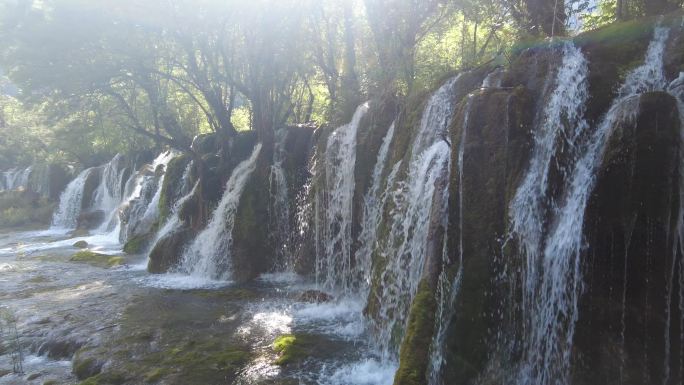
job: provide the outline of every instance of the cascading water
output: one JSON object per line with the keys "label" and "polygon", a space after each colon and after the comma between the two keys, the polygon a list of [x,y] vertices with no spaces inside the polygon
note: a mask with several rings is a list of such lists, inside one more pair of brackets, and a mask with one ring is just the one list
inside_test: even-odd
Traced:
{"label": "cascading water", "polygon": [[[360,246],[356,252],[355,276],[357,276],[366,296],[371,282],[372,255],[377,237],[378,226],[382,218],[383,210],[385,206],[384,202],[387,196],[386,190],[381,191],[381,188],[383,180],[382,175],[385,169],[390,146],[394,136],[396,122],[393,122],[387,132],[384,138],[378,154],[371,178],[371,186],[364,199],[363,217],[361,225],[362,227],[359,237],[359,242]],[[395,166],[389,175],[386,182],[385,186],[392,186],[399,167]]]}
{"label": "cascading water", "polygon": [[365,103],[358,107],[350,123],[340,127],[329,135],[325,155],[325,190],[323,194],[325,208],[324,212],[323,233],[323,253],[317,253],[316,260],[316,273],[317,283],[326,290],[338,290],[348,294],[353,286],[351,253],[352,239],[352,202],[355,188],[354,171],[356,160],[356,138],[359,125],[369,108],[369,104]]}
{"label": "cascading water", "polygon": [[114,233],[118,239],[118,208],[122,201],[123,187],[126,170],[123,163],[124,159],[121,154],[117,154],[111,161],[104,166],[99,186],[96,188],[93,204],[93,209],[101,211],[105,213],[105,220],[97,231],[99,233]]}
{"label": "cascading water", "polygon": [[[166,174],[166,169],[169,163],[177,154],[172,151],[167,151],[156,158],[152,165],[152,170],[156,173],[161,165],[164,167],[164,171],[162,175],[155,180],[155,192],[150,201],[146,203],[146,208],[140,220],[142,223],[153,224],[157,219],[159,215],[159,204],[163,187]],[[190,165],[187,166],[182,178],[186,178],[190,168]]]}
{"label": "cascading water", "polygon": [[[439,183],[440,180],[445,180],[449,177],[450,147],[442,138],[452,120],[456,103],[454,89],[460,77],[456,77],[445,84],[430,98],[422,117],[421,124],[412,144],[407,176],[391,194],[393,206],[389,219],[389,234],[385,240],[378,245],[379,255],[385,262],[384,269],[380,272],[379,287],[376,293],[377,313],[370,319],[375,325],[374,342],[384,360],[395,360],[398,342],[394,334],[398,328],[404,331],[411,302],[417,291],[422,275],[427,251],[429,226],[432,215],[446,216],[446,198],[437,211],[433,207],[435,191],[438,186],[446,189],[447,183]],[[447,190],[439,196],[447,197]]]}
{"label": "cascading water", "polygon": [[[438,287],[438,295],[439,299],[436,320],[436,327],[430,349],[429,385],[440,385],[442,368],[446,361],[445,359],[446,339],[448,324],[455,314],[456,308],[455,302],[461,285],[463,273],[463,207],[464,185],[464,161],[470,112],[473,98],[469,95],[465,110],[457,161],[457,169],[459,181],[458,188],[459,215],[458,268],[455,277],[450,279],[448,268],[450,263],[448,253],[446,235],[444,239],[442,262],[442,271],[439,278]],[[445,208],[448,203],[448,189],[443,195]],[[448,222],[445,214],[442,226],[447,229]]]}
{"label": "cascading water", "polygon": [[182,197],[177,201],[172,209],[171,214],[169,218],[158,232],[153,242],[151,244],[154,246],[149,250],[152,250],[157,243],[162,239],[175,232],[181,225],[181,221],[179,213],[184,204],[188,202],[195,194],[199,185],[199,181],[197,181],[194,186],[187,194]]}
{"label": "cascading water", "polygon": [[73,180],[67,186],[61,194],[59,205],[53,215],[52,224],[52,228],[75,229],[77,225],[78,218],[81,212],[82,206],[85,183],[90,174],[95,169],[91,168],[83,171]]}
{"label": "cascading water", "polygon": [[32,167],[30,166],[24,169],[13,169],[3,172],[2,175],[3,177],[0,184],[0,190],[16,190],[22,188],[27,188],[29,181],[29,177],[32,171]]}
{"label": "cascading water", "polygon": [[[644,64],[630,72],[607,113],[580,153],[569,176],[563,200],[556,211],[543,245],[541,239],[543,235],[537,232],[542,224],[532,222],[543,219],[537,214],[519,210],[517,219],[514,213],[513,226],[521,242],[521,247],[527,255],[538,255],[539,259],[527,264],[525,291],[534,290],[528,296],[525,306],[528,331],[525,333],[526,349],[516,383],[523,385],[568,384],[575,325],[578,315],[578,302],[582,287],[580,256],[583,244],[583,228],[586,205],[595,183],[596,171],[602,159],[606,143],[617,123],[633,118],[638,106],[639,94],[649,91],[662,90],[665,85],[662,67],[662,57],[669,30],[656,26],[653,40],[649,46]],[[520,194],[531,194],[533,204],[538,199],[542,205],[546,193],[536,197],[533,189]],[[531,168],[528,173],[537,173],[542,176],[539,180],[544,182],[546,171],[538,172]],[[529,282],[531,277],[537,277],[538,283],[533,285]],[[537,148],[539,153],[544,151],[538,141]],[[529,188],[524,181],[520,189]],[[529,224],[529,229],[518,224]],[[582,122],[578,120],[576,125],[581,126]]]}
{"label": "cascading water", "polygon": [[[123,243],[131,236],[135,234],[144,234],[150,231],[152,227],[157,221],[159,214],[158,207],[167,167],[169,163],[177,154],[172,151],[168,151],[160,154],[151,165],[146,166],[141,170],[132,175],[126,185],[125,192],[125,198],[120,209],[128,207],[128,213],[125,227],[121,231],[121,239]],[[160,176],[159,167],[164,166],[163,172]],[[144,173],[151,173],[154,175],[147,175]]]}
{"label": "cascading water", "polygon": [[190,182],[190,174],[193,164],[191,161],[184,171],[181,180],[182,187],[181,188],[181,194],[185,194],[181,198],[177,200],[171,210],[170,216],[169,217],[160,229],[155,236],[155,238],[151,244],[152,246],[149,250],[153,250],[155,245],[162,239],[166,238],[170,234],[174,233],[181,225],[180,212],[181,208],[194,196],[198,188],[200,181],[197,181],[192,188],[189,188]]}
{"label": "cascading water", "polygon": [[[589,129],[583,115],[588,95],[588,86],[587,82],[588,64],[581,51],[570,42],[565,42],[563,48],[563,61],[555,79],[556,87],[550,96],[534,136],[535,145],[529,167],[522,182],[511,204],[510,216],[511,232],[518,242],[525,259],[523,274],[522,309],[528,314],[524,315],[529,322],[523,326],[526,330],[534,326],[530,324],[537,321],[532,315],[535,311],[533,304],[537,297],[537,284],[544,279],[538,269],[547,215],[557,204],[549,195],[549,174],[562,137],[566,139],[571,149],[576,146],[576,141]],[[539,356],[527,359],[539,360]]]}
{"label": "cascading water", "polygon": [[233,171],[227,183],[223,196],[208,225],[194,240],[184,253],[180,264],[177,268],[179,273],[215,280],[229,280],[231,275],[231,259],[232,233],[235,217],[243,190],[255,168],[262,144],[257,144],[249,158],[238,165]]}
{"label": "cascading water", "polygon": [[292,255],[291,244],[291,235],[289,192],[287,177],[283,165],[286,155],[284,146],[288,135],[288,130],[284,128],[276,131],[276,139],[274,153],[273,165],[271,166],[269,178],[270,200],[269,205],[270,233],[276,247],[276,270],[291,270],[294,264],[289,261]]}

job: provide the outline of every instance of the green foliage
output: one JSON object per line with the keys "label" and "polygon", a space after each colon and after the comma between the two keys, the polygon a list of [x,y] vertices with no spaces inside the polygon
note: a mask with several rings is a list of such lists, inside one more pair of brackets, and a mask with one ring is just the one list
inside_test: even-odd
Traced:
{"label": "green foliage", "polygon": [[38,197],[33,194],[19,191],[6,191],[0,193],[0,228],[6,229],[30,226],[35,227],[46,225],[50,223],[55,205],[46,199]]}

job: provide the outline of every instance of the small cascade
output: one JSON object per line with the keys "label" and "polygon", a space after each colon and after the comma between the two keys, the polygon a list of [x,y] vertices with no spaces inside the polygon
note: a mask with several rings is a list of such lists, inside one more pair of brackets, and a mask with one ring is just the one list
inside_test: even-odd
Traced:
{"label": "small cascade", "polygon": [[369,104],[365,103],[358,107],[350,123],[336,129],[328,138],[324,161],[325,169],[325,190],[323,194],[323,202],[318,201],[317,208],[322,202],[325,208],[324,212],[322,235],[322,245],[324,249],[322,253],[317,253],[316,262],[316,274],[317,282],[324,290],[340,290],[347,294],[353,286],[351,253],[352,241],[352,215],[353,199],[355,186],[354,171],[356,160],[356,144],[357,130],[362,119],[369,109]]}
{"label": "small cascade", "polygon": [[90,174],[95,169],[91,168],[83,171],[73,180],[67,186],[61,194],[59,205],[53,215],[52,224],[52,228],[75,229],[77,225],[78,218],[81,212],[85,184]]}
{"label": "small cascade", "polygon": [[276,270],[291,270],[293,263],[288,262],[292,255],[291,240],[290,206],[288,182],[283,164],[286,160],[285,145],[285,141],[287,140],[288,130],[283,128],[277,131],[273,158],[273,164],[270,169],[269,179],[270,199],[269,205],[270,233],[273,241],[276,246]]}
{"label": "small cascade", "polygon": [[184,253],[180,264],[177,269],[179,273],[215,280],[229,280],[231,275],[231,259],[232,233],[235,217],[242,192],[251,175],[255,169],[257,161],[261,148],[261,144],[257,144],[249,158],[238,165],[233,171],[228,181],[222,198],[206,228],[197,236]]}
{"label": "small cascade", "polygon": [[181,209],[195,194],[199,185],[199,181],[197,181],[192,189],[178,200],[172,209],[170,217],[164,224],[155,236],[155,238],[151,244],[152,246],[150,250],[154,249],[154,246],[161,240],[177,231],[181,225],[181,221],[179,213]]}
{"label": "small cascade", "polygon": [[[371,178],[371,186],[364,199],[363,216],[361,224],[362,228],[359,237],[359,247],[356,253],[355,275],[360,277],[360,282],[365,293],[364,297],[367,296],[367,291],[370,287],[372,263],[372,253],[375,247],[377,236],[378,225],[382,219],[384,204],[388,195],[386,190],[381,191],[383,180],[382,175],[385,169],[390,146],[394,136],[396,122],[393,122],[387,132],[384,138],[378,154]],[[388,177],[385,185],[392,187],[401,162],[397,163]]]}
{"label": "small cascade", "polygon": [[[453,90],[458,81],[459,76],[446,83],[431,97],[426,107],[411,149],[411,155],[406,179],[397,183],[395,189],[391,192],[392,208],[389,218],[389,235],[378,246],[379,255],[385,262],[383,269],[379,274],[379,287],[374,294],[378,309],[377,314],[370,318],[375,327],[374,342],[382,356],[383,360],[396,360],[397,350],[396,329],[404,330],[411,303],[417,291],[423,272],[427,252],[429,227],[432,215],[446,216],[448,192],[446,183],[442,183],[449,177],[450,147],[442,138],[448,130],[453,117],[456,102]],[[439,195],[443,202],[437,211],[433,206],[433,199]],[[446,190],[440,194],[434,194],[438,186]]]}
{"label": "small cascade", "polygon": [[24,169],[13,169],[6,171],[2,173],[2,180],[0,180],[0,191],[5,190],[17,190],[22,188],[26,189],[28,187],[29,179],[30,175],[32,171],[32,167],[30,166]]}
{"label": "small cascade", "polygon": [[[459,217],[458,230],[459,234],[458,241],[458,259],[457,263],[458,269],[454,278],[450,277],[449,270],[450,261],[447,245],[447,239],[445,235],[442,256],[442,269],[438,283],[438,308],[436,316],[436,325],[430,349],[429,385],[441,385],[442,367],[446,362],[446,339],[449,323],[456,313],[456,301],[461,285],[463,273],[463,230],[464,226],[463,217],[464,208],[463,203],[464,191],[464,162],[469,121],[473,95],[469,95],[466,106],[457,159],[458,187],[458,209]],[[446,207],[449,196],[448,189],[444,195]],[[445,215],[443,225],[445,229],[449,226]]]}
{"label": "small cascade", "polygon": [[[580,258],[583,244],[583,228],[586,205],[595,183],[597,169],[601,162],[607,141],[617,123],[632,119],[638,109],[639,93],[664,89],[665,85],[662,67],[664,46],[668,36],[668,29],[656,27],[653,40],[649,45],[644,64],[629,73],[610,109],[587,142],[582,146],[576,161],[568,176],[563,200],[554,211],[555,217],[551,220],[548,234],[532,232],[543,225],[532,223],[531,238],[522,238],[522,248],[529,257],[530,253],[538,253],[539,259],[534,261],[538,268],[527,265],[525,291],[534,289],[534,295],[528,296],[525,308],[528,329],[525,334],[526,348],[524,359],[519,371],[517,382],[522,385],[568,384],[575,326],[578,316],[578,302],[582,289],[581,262]],[[532,244],[528,239],[536,239],[546,235],[544,243]],[[531,277],[539,277],[535,285],[530,284]]]}
{"label": "small cascade", "polygon": [[181,179],[181,194],[184,194],[175,203],[171,210],[170,216],[159,230],[155,236],[155,238],[151,244],[150,250],[153,250],[155,245],[162,239],[166,238],[170,234],[174,233],[181,225],[180,212],[181,208],[195,195],[199,185],[199,179],[191,189],[190,186],[190,173],[192,169],[193,163],[189,162],[185,169]]}
{"label": "small cascade", "polygon": [[101,211],[105,213],[105,220],[97,231],[99,233],[104,233],[115,232],[118,238],[118,230],[115,230],[118,224],[118,208],[122,202],[124,182],[123,178],[125,177],[127,169],[124,165],[124,158],[121,154],[117,154],[111,161],[104,166],[100,183],[95,192],[93,204],[93,209]]}
{"label": "small cascade", "polygon": [[500,88],[502,84],[503,79],[506,73],[502,67],[497,67],[491,72],[486,76],[482,83],[481,88]]}
{"label": "small cascade", "polygon": [[[528,323],[523,326],[527,329],[533,327],[534,302],[537,297],[537,285],[543,278],[538,270],[540,256],[542,251],[544,232],[547,226],[547,217],[558,203],[551,201],[549,186],[549,174],[553,165],[554,156],[558,151],[562,138],[566,138],[570,148],[574,148],[577,140],[587,131],[588,125],[584,119],[584,111],[588,95],[587,75],[588,71],[588,62],[579,49],[570,42],[566,42],[563,47],[563,59],[555,80],[555,87],[544,109],[541,120],[534,134],[534,147],[530,164],[523,180],[511,204],[510,213],[511,232],[516,239],[524,257],[522,307]],[[530,338],[528,342],[535,341]]]}
{"label": "small cascade", "polygon": [[[164,171],[162,175],[154,180],[155,192],[150,201],[146,204],[146,208],[140,220],[142,223],[153,224],[157,219],[159,215],[159,204],[166,174],[166,169],[169,163],[177,154],[169,150],[156,158],[152,165],[152,170],[156,173],[161,165],[164,167]],[[187,178],[190,170],[190,163],[183,174],[183,178]]]}

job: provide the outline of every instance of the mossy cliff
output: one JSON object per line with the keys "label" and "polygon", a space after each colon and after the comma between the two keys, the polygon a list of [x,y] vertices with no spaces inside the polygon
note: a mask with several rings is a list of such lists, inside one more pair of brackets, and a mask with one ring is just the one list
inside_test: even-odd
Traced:
{"label": "mossy cliff", "polygon": [[[667,384],[679,384],[684,377],[679,368],[681,347],[680,268],[683,258],[676,244],[680,178],[680,118],[674,97],[657,92],[642,95],[631,112],[635,115],[613,128],[586,211],[584,231],[586,246],[581,253],[583,279],[573,348],[570,354],[571,384],[637,384],[661,381],[669,372]],[[534,142],[533,133],[553,88],[556,71],[561,62],[562,50],[559,44],[541,44],[516,53],[506,70],[501,87],[477,91],[470,95],[467,126],[464,126],[466,103],[462,100],[450,131],[452,155],[449,192],[448,267],[451,277],[458,268],[463,272],[454,312],[446,333],[446,361],[441,374],[444,383],[481,384],[509,382],[518,370],[525,347],[512,342],[523,339],[521,289],[525,258],[517,253],[516,241],[508,237],[510,228],[509,205],[528,167]],[[589,61],[587,120],[593,131],[605,115],[627,73],[642,63],[656,20],[648,19],[611,26],[578,36],[574,40]],[[440,266],[428,256],[423,282],[412,307],[411,318],[403,340],[400,367],[395,384],[427,384],[425,367],[435,316],[422,316],[421,338],[414,337],[417,314],[427,287],[434,287]],[[672,26],[664,57],[666,75],[671,81],[683,67],[681,15],[663,20],[661,25]],[[550,193],[562,199],[563,174],[553,165],[549,173]],[[458,150],[464,137],[463,174],[458,168]],[[366,310],[373,317],[373,293]],[[563,162],[565,154],[556,155],[555,162]],[[381,238],[388,236],[381,223]],[[383,261],[375,257],[375,266],[381,266]]]}
{"label": "mossy cliff", "polygon": [[[598,174],[596,188],[586,212],[586,230],[588,250],[585,260],[585,291],[581,301],[575,341],[577,353],[573,358],[577,369],[573,384],[608,384],[652,382],[661,377],[664,365],[671,365],[671,380],[682,379],[678,363],[681,341],[679,337],[666,341],[666,333],[678,337],[682,331],[680,322],[667,321],[666,309],[670,308],[671,320],[680,320],[682,315],[679,306],[679,288],[669,286],[680,282],[682,271],[676,266],[682,257],[676,244],[677,216],[679,211],[680,159],[680,123],[675,99],[666,93],[645,93],[639,100],[635,118],[619,123],[609,141]],[[666,360],[666,344],[670,344],[673,354]]]}
{"label": "mossy cliff", "polygon": [[429,366],[429,352],[435,325],[435,314],[437,307],[434,288],[430,286],[427,280],[423,280],[420,285],[412,305],[409,318],[408,323],[400,353],[400,365],[394,379],[394,385],[417,385],[424,384],[427,377]]}

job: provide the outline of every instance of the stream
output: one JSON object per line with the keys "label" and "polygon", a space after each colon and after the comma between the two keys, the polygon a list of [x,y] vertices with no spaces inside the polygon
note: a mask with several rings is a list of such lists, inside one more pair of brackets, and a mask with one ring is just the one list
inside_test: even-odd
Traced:
{"label": "stream", "polygon": [[[155,373],[164,375],[159,383],[312,384],[391,384],[396,367],[394,362],[382,362],[369,347],[362,302],[343,298],[313,304],[302,299],[302,294],[314,289],[315,285],[288,273],[265,275],[252,284],[240,285],[175,274],[152,275],[145,272],[146,258],[142,256],[125,256],[124,265],[108,269],[69,261],[71,255],[79,250],[70,245],[78,240],[87,239],[92,249],[104,254],[119,255],[121,246],[101,237],[70,238],[63,232],[49,230],[0,234],[0,306],[15,317],[23,361],[23,374],[6,373],[12,366],[9,332],[4,335],[0,358],[0,384],[75,384],[80,382],[73,372],[72,356],[87,354],[101,361],[108,372],[123,372],[132,383],[149,383]],[[284,334],[305,335],[305,358],[282,366],[275,364],[279,356],[273,347],[275,338]],[[209,353],[231,348],[242,353],[244,358],[228,367],[203,366],[203,361],[211,361]],[[193,360],[182,352],[198,354],[205,359]],[[168,354],[182,355],[187,361],[169,359]]]}

